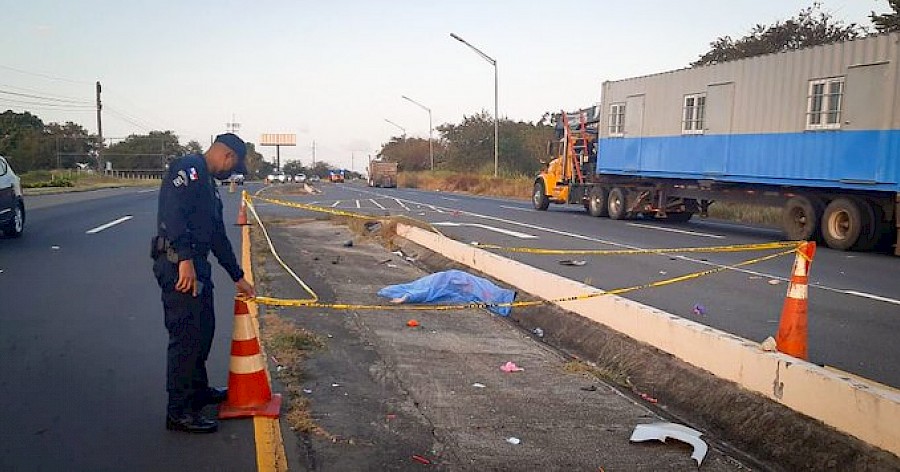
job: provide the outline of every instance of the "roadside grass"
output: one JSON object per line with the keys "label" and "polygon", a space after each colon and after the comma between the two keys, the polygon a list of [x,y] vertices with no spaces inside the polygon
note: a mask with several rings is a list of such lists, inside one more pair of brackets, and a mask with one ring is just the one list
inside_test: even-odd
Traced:
{"label": "roadside grass", "polygon": [[94,173],[78,172],[70,170],[51,171],[47,170],[41,170],[19,174],[23,189],[29,189],[29,194],[51,193],[73,191],[81,191],[112,187],[134,186],[138,187],[159,186],[160,179],[130,179],[107,176]]}
{"label": "roadside grass", "polygon": [[[446,171],[399,172],[397,184],[401,187],[453,192],[460,192],[481,195],[497,196],[530,199],[535,176],[524,175],[496,177],[471,173],[458,173]],[[709,217],[734,222],[779,227],[781,223],[781,208],[736,203],[716,202],[709,207]]]}

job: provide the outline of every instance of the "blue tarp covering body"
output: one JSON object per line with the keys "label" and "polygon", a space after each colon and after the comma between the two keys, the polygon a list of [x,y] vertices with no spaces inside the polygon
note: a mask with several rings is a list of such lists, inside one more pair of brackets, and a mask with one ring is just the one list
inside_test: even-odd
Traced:
{"label": "blue tarp covering body", "polygon": [[[512,290],[501,288],[487,280],[456,269],[432,274],[409,283],[393,285],[382,288],[376,295],[390,299],[397,299],[404,298],[404,303],[487,303],[492,304],[513,303],[516,293]],[[508,316],[511,310],[510,306],[488,306],[489,310],[501,316]]]}

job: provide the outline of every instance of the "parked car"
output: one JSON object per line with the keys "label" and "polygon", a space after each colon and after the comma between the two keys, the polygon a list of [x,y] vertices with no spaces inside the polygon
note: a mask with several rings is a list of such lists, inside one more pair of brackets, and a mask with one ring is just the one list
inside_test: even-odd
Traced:
{"label": "parked car", "polygon": [[242,174],[236,174],[231,175],[228,179],[221,181],[221,186],[229,185],[233,182],[237,185],[244,185],[245,176]]}
{"label": "parked car", "polygon": [[20,179],[15,173],[5,158],[0,155],[0,229],[5,237],[17,238],[21,236],[24,230],[25,218],[25,208]]}
{"label": "parked car", "polygon": [[304,183],[307,181],[307,177],[304,173],[299,173],[294,176],[294,182],[297,183]]}
{"label": "parked car", "polygon": [[313,175],[308,178],[309,182],[318,182],[322,179],[317,175]]}

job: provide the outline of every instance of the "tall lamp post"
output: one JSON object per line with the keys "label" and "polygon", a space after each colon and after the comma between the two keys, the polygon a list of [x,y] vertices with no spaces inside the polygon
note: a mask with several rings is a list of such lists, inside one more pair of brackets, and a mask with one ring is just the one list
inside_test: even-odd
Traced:
{"label": "tall lamp post", "polygon": [[401,130],[402,134],[402,137],[405,141],[406,133],[406,129],[403,127],[395,123],[390,120],[385,118],[384,121],[385,121],[396,127]]}
{"label": "tall lamp post", "polygon": [[434,171],[433,137],[432,114],[431,109],[412,99],[404,95],[401,95],[402,98],[407,100],[427,111],[429,119],[429,150],[431,171]]}
{"label": "tall lamp post", "polygon": [[499,121],[498,106],[498,82],[497,61],[486,54],[460,37],[453,33],[449,33],[451,37],[459,41],[470,48],[487,61],[494,66],[495,77],[494,92],[495,97],[494,132],[494,176],[498,177],[498,165],[499,161],[498,157],[499,153],[499,130],[498,125]]}

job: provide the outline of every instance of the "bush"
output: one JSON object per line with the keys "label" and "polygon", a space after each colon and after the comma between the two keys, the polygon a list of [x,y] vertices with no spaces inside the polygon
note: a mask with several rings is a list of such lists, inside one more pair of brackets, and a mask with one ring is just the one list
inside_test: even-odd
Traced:
{"label": "bush", "polygon": [[25,188],[35,188],[58,187],[73,187],[74,185],[73,181],[67,177],[52,176],[50,180],[38,182],[26,182],[21,185]]}

